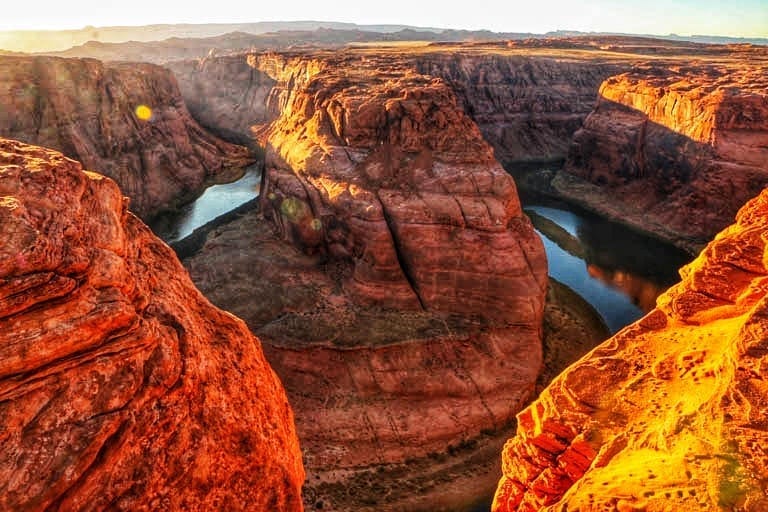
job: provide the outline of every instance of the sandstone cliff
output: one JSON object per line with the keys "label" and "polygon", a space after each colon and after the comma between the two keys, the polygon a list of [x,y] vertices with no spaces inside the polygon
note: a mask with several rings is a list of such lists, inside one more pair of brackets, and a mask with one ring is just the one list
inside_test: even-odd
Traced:
{"label": "sandstone cliff", "polygon": [[[0,135],[53,148],[114,179],[131,201],[131,210],[145,218],[165,208],[172,207],[197,195],[207,183],[229,167],[245,165],[250,157],[244,148],[223,142],[205,131],[189,116],[173,75],[163,68],[148,64],[103,64],[95,60],[42,57],[1,57],[0,62]],[[151,108],[151,119],[141,120],[135,110],[142,105]]]}
{"label": "sandstone cliff", "polygon": [[[390,66],[429,76],[442,78],[452,90],[466,114],[477,123],[485,139],[493,148],[497,159],[506,167],[540,163],[560,163],[566,158],[573,135],[596,104],[596,92],[603,80],[622,69],[622,64],[604,57],[558,58],[554,56],[531,56],[523,52],[475,51],[463,46],[446,52],[435,46],[422,51],[394,53],[390,50],[366,52],[362,50],[348,52],[369,60],[368,66],[378,61],[382,74]],[[300,81],[306,81],[330,62],[319,53],[298,56],[289,52],[272,54],[233,55],[166,63],[178,79],[181,91],[194,117],[207,128],[228,140],[244,143],[252,137],[252,128],[273,120],[280,110],[267,112],[267,97]],[[279,70],[292,75],[276,79]],[[380,57],[390,54],[388,61]]]}
{"label": "sandstone cliff", "polygon": [[560,59],[548,56],[531,56],[520,54],[454,52],[428,54],[417,58],[416,67],[420,72],[444,78],[456,93],[468,114],[478,125],[484,137],[494,148],[496,158],[508,169],[522,165],[560,163],[566,158],[572,138],[596,103],[596,93],[602,81],[622,69],[619,64],[598,59]]}
{"label": "sandstone cliff", "polygon": [[208,129],[227,140],[244,144],[254,143],[255,130],[279,116],[282,106],[279,97],[295,86],[301,86],[323,67],[323,62],[317,59],[296,57],[285,57],[280,54],[256,54],[250,55],[238,54],[173,62],[164,65],[176,75],[181,93],[195,119]]}
{"label": "sandstone cliff", "polygon": [[172,251],[125,209],[125,200],[112,180],[82,170],[81,165],[56,152],[0,139],[0,336],[0,510],[301,510],[300,489],[304,475],[291,412],[283,388],[265,360],[258,342],[240,320],[213,307],[193,286]]}
{"label": "sandstone cliff", "polygon": [[[252,213],[214,232],[201,252],[186,262],[193,279],[214,302],[241,315],[264,342],[268,357],[285,384],[294,409],[309,474],[306,501],[333,510],[400,510],[403,501],[423,492],[398,493],[417,470],[396,469],[405,460],[424,460],[504,427],[532,392],[541,364],[541,326],[547,277],[543,247],[519,205],[514,183],[493,157],[492,150],[443,80],[417,73],[407,62],[385,55],[256,55],[247,62],[275,82],[255,116],[267,119],[254,132],[266,149],[261,214]],[[481,487],[468,486],[460,499],[478,499]],[[376,477],[376,468],[400,471],[400,477]],[[377,492],[361,489],[368,478],[376,482]],[[353,486],[362,490],[350,496],[345,490]]]}
{"label": "sandstone cliff", "polygon": [[695,261],[681,271],[683,281],[661,296],[656,310],[616,335],[562,373],[518,418],[518,433],[503,450],[503,475],[493,506],[494,511],[583,510],[739,510],[759,512],[768,509],[768,427],[765,410],[768,400],[764,368],[767,362],[768,302],[766,243],[768,231],[768,192],[764,192],[741,209],[734,224],[718,234]]}
{"label": "sandstone cliff", "polygon": [[672,241],[686,249],[698,249],[718,231],[728,224],[737,210],[768,183],[768,96],[765,79],[768,60],[756,50],[749,60],[744,60],[740,65],[656,66],[639,67],[631,72],[609,78],[600,86],[598,105],[586,120],[583,129],[577,132],[563,173],[555,181],[556,188],[565,195],[582,202],[602,213]]}

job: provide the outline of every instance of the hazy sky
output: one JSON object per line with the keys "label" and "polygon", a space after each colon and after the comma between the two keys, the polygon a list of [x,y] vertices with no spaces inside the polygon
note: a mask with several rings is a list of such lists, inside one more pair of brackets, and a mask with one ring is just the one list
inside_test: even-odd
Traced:
{"label": "hazy sky", "polygon": [[180,0],[15,0],[3,3],[0,19],[0,30],[23,29],[81,28],[86,25],[138,25],[158,23],[194,23],[293,20],[317,20],[342,21],[369,24],[389,23],[451,28],[488,29],[496,31],[539,32],[562,29],[662,34],[674,33],[768,37],[768,0],[474,0],[457,2],[453,0],[378,0],[372,3],[361,0],[346,0],[331,2],[316,0],[216,0],[210,1]]}

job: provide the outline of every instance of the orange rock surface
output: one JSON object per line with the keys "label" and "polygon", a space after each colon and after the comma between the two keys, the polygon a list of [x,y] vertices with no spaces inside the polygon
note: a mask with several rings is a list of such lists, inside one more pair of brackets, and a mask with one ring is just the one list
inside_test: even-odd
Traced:
{"label": "orange rock surface", "polygon": [[764,370],[768,360],[768,247],[768,190],[742,207],[734,224],[718,234],[694,262],[680,271],[684,280],[659,298],[656,310],[619,333],[563,372],[518,418],[518,433],[503,450],[503,473],[494,502],[493,511],[584,510],[726,510],[768,511],[768,386]]}
{"label": "orange rock surface", "polygon": [[[346,489],[357,473],[434,455],[504,427],[532,392],[541,365],[542,319],[547,278],[544,248],[520,208],[514,182],[494,158],[492,150],[444,80],[416,73],[409,65],[387,57],[269,54],[251,57],[248,62],[274,82],[258,115],[267,116],[258,133],[266,148],[266,167],[262,187],[262,215],[250,214],[214,232],[201,252],[185,262],[195,282],[217,304],[242,316],[266,344],[265,352],[286,386],[295,411],[309,476],[307,493],[334,510],[399,510],[395,498],[375,505],[349,497],[343,505],[327,486]],[[475,500],[479,491],[465,490]],[[380,483],[396,488],[396,480]]]}
{"label": "orange rock surface", "polygon": [[640,66],[627,73],[611,77],[601,85],[598,104],[586,120],[583,128],[575,134],[565,171],[597,187],[590,188],[564,179],[559,182],[559,191],[603,213],[670,240],[688,249],[698,249],[716,233],[730,223],[737,210],[768,183],[768,82],[765,78],[768,67],[768,53],[756,50],[745,56],[731,55],[732,62],[703,65],[660,65]]}
{"label": "orange rock surface", "polygon": [[[145,218],[165,208],[171,208],[199,194],[207,183],[220,175],[229,167],[241,167],[251,161],[247,149],[224,142],[208,133],[190,117],[172,73],[152,64],[120,63],[105,64],[91,59],[67,59],[47,57],[0,57],[0,136],[53,148],[80,162],[88,169],[96,170],[114,179],[125,195],[131,198],[130,210]],[[149,107],[150,119],[141,119],[135,111],[142,105]]]}
{"label": "orange rock surface", "polygon": [[292,415],[283,388],[262,354],[259,342],[238,319],[213,307],[194,287],[172,251],[126,209],[126,202],[114,182],[97,174],[83,172],[80,164],[53,151],[0,139],[0,427],[0,510],[301,510],[300,488],[304,477]]}

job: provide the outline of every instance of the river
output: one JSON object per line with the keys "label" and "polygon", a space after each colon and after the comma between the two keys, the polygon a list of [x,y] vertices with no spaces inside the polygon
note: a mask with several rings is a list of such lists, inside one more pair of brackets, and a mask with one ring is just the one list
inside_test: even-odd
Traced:
{"label": "river", "polygon": [[149,224],[155,234],[169,244],[180,240],[190,235],[196,229],[242,205],[258,196],[261,178],[260,165],[253,165],[247,169],[241,178],[230,183],[213,185],[207,188],[202,195],[195,200],[172,212],[168,212],[157,217]]}
{"label": "river", "polygon": [[[521,194],[524,209],[531,219],[545,246],[551,276],[572,289],[590,303],[602,317],[612,333],[633,322],[654,307],[656,296],[678,280],[677,269],[691,259],[690,255],[669,245],[637,233],[619,224],[611,222],[563,202],[533,195]],[[161,215],[152,222],[152,230],[169,244],[190,236],[194,230],[242,205],[258,196],[261,175],[258,165],[248,168],[242,178],[233,182],[211,186],[196,200],[173,212]]]}
{"label": "river", "polygon": [[689,254],[672,246],[638,233],[626,227],[556,200],[524,196],[523,207],[543,240],[548,260],[550,276],[568,286],[590,303],[601,316],[612,333],[635,321],[654,308],[657,296],[679,280],[678,269],[693,258]]}
{"label": "river", "polygon": [[[521,194],[523,207],[543,241],[547,256],[550,275],[573,290],[591,304],[601,316],[612,333],[633,322],[654,307],[656,297],[679,279],[677,269],[692,259],[690,255],[669,245],[639,234],[619,224],[611,222],[563,202],[551,199]],[[250,201],[259,195],[260,171],[255,166],[248,169],[242,178],[234,182],[211,186],[195,201],[174,212],[158,217],[152,225],[152,230],[167,242],[172,243],[189,236],[196,229]],[[473,508],[473,512],[487,512],[491,506],[489,502]]]}

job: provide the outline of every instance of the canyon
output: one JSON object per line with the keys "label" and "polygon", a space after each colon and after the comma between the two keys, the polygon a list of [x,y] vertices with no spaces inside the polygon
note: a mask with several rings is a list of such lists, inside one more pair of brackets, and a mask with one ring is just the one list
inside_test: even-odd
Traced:
{"label": "canyon", "polygon": [[304,472],[292,415],[283,387],[265,359],[259,342],[239,319],[214,307],[197,291],[172,251],[126,208],[127,202],[113,180],[83,170],[80,164],[50,150],[0,138],[0,299],[0,447],[0,508],[7,510],[212,510],[300,510]]}
{"label": "canyon", "polygon": [[[283,89],[310,79],[325,66],[345,66],[357,59],[367,66],[377,66],[383,75],[398,69],[443,80],[493,149],[495,158],[516,178],[518,185],[572,201],[601,215],[671,243],[694,254],[733,218],[738,208],[767,184],[764,165],[768,98],[765,85],[768,51],[761,47],[678,44],[650,39],[605,37],[467,44],[432,44],[394,49],[376,46],[336,51],[348,58],[331,58],[334,53],[319,50],[231,55],[168,63],[175,75],[192,114],[203,126],[225,139],[242,144],[258,139],[258,129],[279,115],[282,104],[267,97],[287,94]],[[269,58],[289,60],[297,71],[290,80],[267,71]]]}
{"label": "canyon", "polygon": [[[0,57],[0,136],[55,149],[80,162],[88,169],[97,171],[114,179],[124,194],[131,198],[131,210],[145,219],[190,200],[214,180],[230,179],[253,158],[249,150],[223,141],[205,131],[190,117],[173,76],[168,70],[151,64],[135,63],[104,64],[94,60],[45,57],[5,57]],[[143,120],[136,112],[142,106],[146,108]]]}
{"label": "canyon", "polygon": [[615,218],[695,252],[716,233],[731,223],[736,211],[768,184],[768,83],[765,78],[768,67],[768,51],[754,50],[754,64],[748,66],[735,62],[663,66],[653,63],[610,78],[601,84],[598,103],[574,137],[565,167],[554,183],[561,195],[581,201],[604,215]]}
{"label": "canyon", "polygon": [[[260,209],[213,231],[200,251],[184,261],[194,281],[216,304],[242,317],[264,342],[266,355],[285,385],[295,411],[308,477],[305,487],[305,504],[332,509],[396,510],[419,495],[403,496],[397,480],[378,479],[377,485],[391,488],[386,503],[360,489],[351,498],[345,491],[354,482],[396,470],[403,461],[427,461],[446,450],[508,426],[513,415],[533,391],[542,361],[542,320],[547,283],[544,251],[519,203],[513,181],[493,157],[492,150],[444,82],[411,72],[393,60],[328,55],[312,59],[280,55],[248,56],[248,67],[268,76],[249,83],[271,85],[270,91],[250,96],[267,99],[256,115],[269,122],[249,127],[266,151]],[[478,495],[472,487],[462,499],[469,503]],[[422,496],[421,508],[431,506]]]}
{"label": "canyon", "polygon": [[[625,51],[614,42],[610,50],[591,44],[530,47],[515,45],[431,46],[402,49],[360,48],[334,52],[308,50],[221,56],[170,64],[194,116],[210,131],[237,144],[251,140],[265,149],[266,164],[261,190],[261,211],[249,213],[212,231],[199,252],[184,261],[195,282],[215,303],[240,315],[265,342],[267,355],[284,382],[295,408],[309,478],[305,488],[305,506],[341,510],[451,509],[437,498],[429,467],[446,463],[437,458],[447,444],[469,460],[503,432],[510,411],[518,407],[546,354],[522,353],[509,341],[522,339],[497,322],[537,324],[519,305],[521,299],[502,295],[508,290],[519,293],[519,285],[488,288],[483,280],[452,277],[470,273],[475,260],[468,253],[499,256],[498,245],[478,246],[476,237],[456,233],[510,224],[507,216],[495,221],[486,194],[499,198],[497,160],[529,187],[575,201],[607,214],[579,192],[578,172],[604,160],[585,135],[597,118],[608,119],[602,140],[610,151],[623,155],[623,147],[610,142],[627,134],[612,112],[603,113],[610,86],[630,87],[622,78],[686,60],[663,54],[653,69],[642,66],[650,50],[633,46]],[[665,237],[652,228],[653,215],[637,227],[692,251],[727,213],[718,200],[685,211],[703,218],[700,232],[680,230],[677,237]],[[649,122],[673,124],[666,111],[697,126],[696,110],[671,106],[660,114],[647,114],[635,107],[629,114]],[[605,280],[620,280],[648,306],[662,290],[606,273]],[[656,184],[670,168],[669,160],[639,161],[648,169],[637,181]],[[664,155],[697,154],[684,140],[659,133]],[[737,102],[750,102],[756,88],[735,89],[739,74],[734,70],[720,76]],[[739,140],[739,158],[760,159],[760,131]],[[735,202],[759,191],[759,165],[739,184]],[[487,220],[473,223],[478,195],[486,204]],[[599,182],[603,195],[621,199],[608,180]],[[465,497],[452,492],[453,506],[460,509]],[[633,216],[607,215],[632,225]],[[709,175],[703,171],[692,178],[696,186]],[[739,164],[730,152],[725,170]],[[527,235],[517,227],[514,238],[525,240]],[[666,191],[685,185],[669,180]],[[707,57],[713,49],[693,48]],[[761,60],[748,74],[762,70]],[[737,50],[720,48],[721,56]],[[471,174],[473,185],[461,184]]]}
{"label": "canyon", "polygon": [[[164,505],[186,508],[300,509],[347,510],[468,510],[497,488],[495,461],[524,406],[565,370],[518,419],[518,435],[504,447],[504,476],[496,495],[496,510],[607,506],[662,508],[668,493],[686,507],[719,502],[760,507],[761,477],[753,459],[765,430],[756,415],[766,398],[759,380],[765,195],[760,197],[683,272],[684,282],[662,296],[655,311],[566,370],[566,366],[607,337],[604,324],[575,293],[547,276],[547,262],[537,229],[547,222],[522,210],[517,188],[563,199],[695,253],[766,183],[766,52],[759,47],[672,43],[640,38],[586,37],[499,42],[353,46],[219,54],[157,66],[47,57],[2,57],[0,134],[53,147],[82,162],[82,166],[53,152],[5,140],[2,194],[6,232],[2,331],[8,340],[7,406],[17,421],[6,438],[14,458],[0,464],[11,478],[7,505],[65,509],[100,494],[92,509]],[[146,219],[189,200],[210,183],[234,178],[256,158],[262,166],[259,200],[219,219],[179,245],[184,267],[130,212],[112,181],[82,171],[82,167],[114,177],[134,212]],[[593,264],[587,272],[625,288],[648,309],[661,289]],[[69,436],[52,452],[33,444],[50,435]],[[606,482],[632,480],[627,496]],[[64,371],[72,383],[91,378],[87,389],[57,380]],[[136,113],[139,104],[153,108],[148,122]],[[639,492],[649,477],[657,485],[649,496]],[[55,462],[27,458],[28,453],[57,457]],[[73,419],[63,430],[51,417]],[[49,348],[53,334],[69,342]],[[567,234],[562,245],[581,250]],[[646,460],[659,461],[647,478]],[[34,485],[40,467],[47,484]],[[161,460],[156,472],[140,466]],[[678,482],[684,468],[691,485]],[[246,324],[206,302],[242,317]]]}
{"label": "canyon", "polygon": [[557,377],[530,406],[518,415],[518,434],[506,444],[503,453],[504,474],[494,501],[493,511],[576,510],[765,510],[768,504],[765,494],[768,468],[766,409],[768,393],[763,370],[767,358],[768,302],[766,283],[766,234],[768,214],[768,192],[763,192],[740,210],[735,223],[718,234],[692,263],[681,270],[683,280],[659,298],[656,310],[602,344]]}

